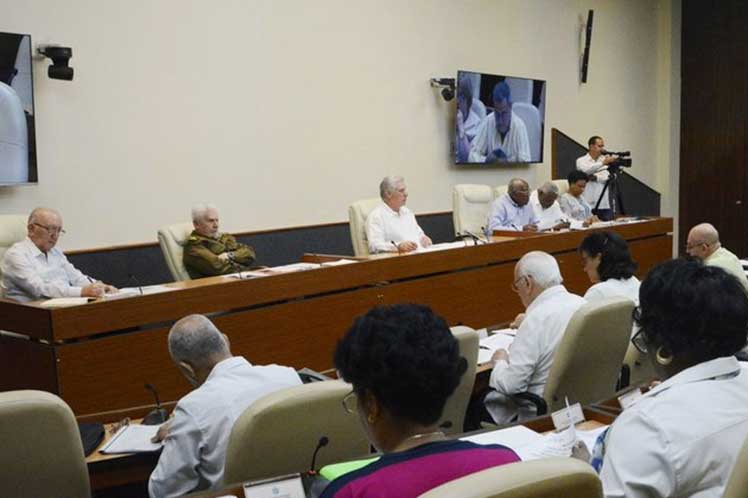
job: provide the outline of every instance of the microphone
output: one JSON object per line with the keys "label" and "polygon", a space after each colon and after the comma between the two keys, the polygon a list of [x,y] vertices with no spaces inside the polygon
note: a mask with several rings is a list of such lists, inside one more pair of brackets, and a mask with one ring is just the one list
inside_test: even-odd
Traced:
{"label": "microphone", "polygon": [[161,407],[160,401],[156,390],[154,386],[150,383],[146,383],[144,387],[152,392],[156,402],[156,408],[147,414],[144,418],[142,422],[143,425],[158,425],[164,423],[168,419],[168,415],[166,410]]}
{"label": "microphone", "polygon": [[310,475],[316,475],[317,473],[315,469],[317,455],[320,449],[326,446],[329,442],[329,438],[326,436],[321,436],[313,453],[311,462],[310,469],[307,474]]}
{"label": "microphone", "polygon": [[484,235],[487,243],[490,241],[490,236],[491,234],[489,230],[485,226],[481,226],[481,231]]}
{"label": "microphone", "polygon": [[[137,287],[141,296],[144,294],[142,287],[135,275],[131,273],[129,274],[128,275],[129,279],[135,284],[135,287]],[[151,384],[146,384],[147,389],[148,388],[153,389],[150,385]],[[155,394],[155,389],[154,392]]]}

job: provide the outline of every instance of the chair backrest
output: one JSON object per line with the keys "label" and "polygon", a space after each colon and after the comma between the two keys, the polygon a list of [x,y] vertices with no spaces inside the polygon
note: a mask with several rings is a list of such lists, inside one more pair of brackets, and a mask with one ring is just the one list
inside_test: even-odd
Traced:
{"label": "chair backrest", "polygon": [[542,131],[539,112],[535,106],[529,103],[517,102],[512,106],[512,111],[522,120],[525,125],[530,149],[530,157],[531,161],[539,161],[542,153],[542,142],[541,131]]}
{"label": "chair backrest", "polygon": [[366,233],[366,220],[370,212],[382,202],[380,198],[370,198],[357,201],[351,204],[348,209],[350,234],[355,256],[360,257],[370,255]]}
{"label": "chair backrest", "polygon": [[90,496],[89,477],[80,435],[74,415],[68,405],[57,396],[43,391],[21,390],[0,393],[0,440],[2,444],[0,455],[0,496],[6,497],[35,496],[82,498]]}
{"label": "chair backrest", "polygon": [[560,458],[556,457],[509,464],[491,468],[448,482],[423,494],[418,498],[556,498],[560,496],[568,496],[576,498],[602,498],[602,483],[590,465],[574,458]]}
{"label": "chair backrest", "polygon": [[506,81],[510,89],[512,102],[516,105],[518,103],[531,103],[533,94],[533,81],[529,79],[515,78],[507,78]]}
{"label": "chair backrest", "polygon": [[175,281],[185,281],[191,279],[183,263],[183,247],[194,228],[192,223],[178,223],[162,227],[158,231],[158,240],[169,269]]}
{"label": "chair backrest", "polygon": [[481,227],[485,227],[491,204],[494,198],[492,189],[489,185],[467,184],[459,184],[454,186],[453,191],[453,222],[456,235],[468,231],[474,234],[481,234]]}
{"label": "chair backrest", "polygon": [[559,198],[563,195],[568,192],[568,181],[565,179],[559,179],[551,181],[558,187],[559,191]]}
{"label": "chair backrest", "polygon": [[342,405],[342,399],[353,390],[350,385],[340,380],[331,380],[300,385],[271,393],[257,400],[239,416],[230,435],[226,454],[224,482],[231,483],[309,470],[312,454],[322,436],[328,437],[330,443],[319,451],[316,464],[318,468],[328,464],[362,457],[368,454],[370,446],[357,414],[347,414]]}
{"label": "chair backrest", "polygon": [[458,434],[463,432],[464,421],[468,405],[473,389],[475,379],[479,346],[478,333],[473,329],[466,326],[455,326],[450,328],[459,344],[460,356],[467,360],[467,369],[455,391],[447,401],[439,424],[447,434]]}
{"label": "chair backrest", "polygon": [[633,302],[625,298],[612,298],[584,304],[572,316],[556,351],[543,395],[551,412],[564,406],[566,396],[571,404],[578,402],[584,405],[612,398],[616,389],[616,385],[628,346],[631,334]]}
{"label": "chair backrest", "polygon": [[[1,263],[5,253],[12,245],[24,239],[27,234],[27,224],[28,216],[24,215],[0,215],[0,263]],[[0,277],[2,276],[0,272]]]}
{"label": "chair backrest", "polygon": [[746,439],[739,452],[724,491],[722,498],[748,498],[748,439]]}
{"label": "chair backrest", "polygon": [[502,195],[508,192],[508,185],[500,185],[493,188],[493,195],[494,199],[497,199]]}

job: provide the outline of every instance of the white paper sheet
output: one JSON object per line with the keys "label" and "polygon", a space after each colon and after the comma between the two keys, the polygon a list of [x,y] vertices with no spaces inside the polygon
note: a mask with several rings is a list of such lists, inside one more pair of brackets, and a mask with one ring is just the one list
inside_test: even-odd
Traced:
{"label": "white paper sheet", "polygon": [[40,307],[51,309],[75,306],[86,304],[93,299],[86,297],[71,297],[67,298],[55,298],[46,300],[39,303]]}
{"label": "white paper sheet", "polygon": [[151,443],[151,438],[155,436],[159,428],[159,425],[127,425],[118,430],[109,442],[101,449],[101,453],[111,454],[147,452],[157,451],[162,447],[161,443]]}
{"label": "white paper sheet", "polygon": [[514,339],[516,334],[516,329],[503,329],[498,331],[497,331],[492,335],[484,339],[481,339],[479,345],[478,364],[484,364],[491,360],[492,357],[496,350],[501,349],[506,349],[507,351]]}
{"label": "white paper sheet", "polygon": [[500,444],[513,449],[529,445],[537,442],[543,439],[542,435],[522,425],[515,426],[465,437],[460,439],[463,440],[485,445],[490,444]]}

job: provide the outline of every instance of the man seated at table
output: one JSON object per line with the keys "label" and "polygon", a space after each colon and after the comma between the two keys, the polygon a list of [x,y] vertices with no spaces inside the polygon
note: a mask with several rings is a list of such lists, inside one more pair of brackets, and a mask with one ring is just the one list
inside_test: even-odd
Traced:
{"label": "man seated at table", "polygon": [[555,183],[547,181],[531,194],[529,202],[538,220],[538,230],[556,230],[569,227],[570,225],[557,200],[559,192],[558,186]]}
{"label": "man seated at table", "polygon": [[293,369],[276,365],[254,366],[242,357],[231,355],[227,337],[219,331],[211,321],[202,315],[190,315],[178,321],[169,332],[168,341],[169,352],[178,369],[195,389],[178,401],[170,420],[160,428],[155,440],[163,439],[163,449],[156,467],[150,477],[148,486],[150,496],[154,498],[182,496],[196,490],[214,488],[222,484],[226,449],[231,431],[236,420],[253,402],[269,393],[301,384],[299,376]]}
{"label": "man seated at table", "polygon": [[537,231],[539,221],[532,207],[529,203],[530,192],[528,183],[523,179],[513,178],[508,185],[507,193],[503,194],[492,203],[490,213],[487,222],[488,231],[499,230],[522,231]]}
{"label": "man seated at table", "polygon": [[484,119],[471,143],[469,162],[476,163],[490,163],[505,162],[514,163],[530,161],[530,150],[526,126],[522,119],[513,112],[510,87],[503,81],[496,84],[492,92],[493,112]]}
{"label": "man seated at table", "polygon": [[59,237],[64,233],[61,214],[52,209],[40,207],[33,210],[28,218],[27,229],[27,238],[14,244],[5,254],[2,264],[2,286],[4,297],[21,301],[28,301],[46,298],[77,297],[100,297],[106,293],[117,291],[114,287],[94,280],[81,272],[72,265],[61,250],[56,247]]}
{"label": "man seated at table", "polygon": [[216,206],[200,204],[192,208],[192,218],[194,229],[190,236],[185,243],[183,254],[183,262],[188,273],[192,279],[233,273],[249,269],[255,261],[255,252],[252,247],[238,242],[233,235],[219,232],[219,214]]}
{"label": "man seated at table", "polygon": [[748,290],[748,281],[740,261],[736,255],[727,249],[721,246],[718,232],[714,226],[708,223],[703,223],[693,227],[688,234],[686,250],[689,255],[704,262],[707,265],[720,267],[737,278],[743,286],[744,289]]}
{"label": "man seated at table", "polygon": [[509,350],[498,349],[493,357],[495,364],[491,373],[489,384],[493,390],[486,398],[486,408],[496,423],[507,423],[517,416],[524,419],[534,416],[533,408],[519,408],[512,400],[511,395],[527,391],[542,396],[557,347],[574,312],[586,302],[582,297],[569,293],[563,285],[563,281],[558,264],[554,257],[544,252],[534,251],[523,256],[515,266],[513,286],[526,310]]}
{"label": "man seated at table", "polygon": [[403,178],[399,176],[387,176],[380,182],[380,196],[383,202],[370,212],[366,220],[366,234],[370,253],[387,252],[410,252],[422,247],[432,246],[432,241],[424,232],[418,224],[413,213],[406,206],[408,195],[407,188]]}

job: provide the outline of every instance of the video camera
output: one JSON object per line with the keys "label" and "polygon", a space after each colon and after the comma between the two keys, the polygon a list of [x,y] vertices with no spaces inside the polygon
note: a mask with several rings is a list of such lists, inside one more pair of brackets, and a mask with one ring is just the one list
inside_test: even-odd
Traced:
{"label": "video camera", "polygon": [[620,172],[620,168],[630,168],[632,165],[631,151],[613,152],[605,150],[601,152],[605,155],[618,156],[618,158],[613,162],[608,164],[608,171],[614,174]]}

